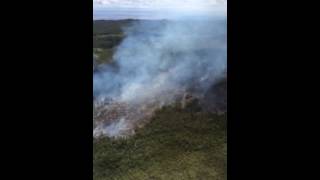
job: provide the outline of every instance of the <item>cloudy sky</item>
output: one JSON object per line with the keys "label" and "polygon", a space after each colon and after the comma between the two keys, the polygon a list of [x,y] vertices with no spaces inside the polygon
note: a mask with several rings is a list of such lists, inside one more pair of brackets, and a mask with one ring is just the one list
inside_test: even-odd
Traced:
{"label": "cloudy sky", "polygon": [[157,19],[176,18],[188,16],[205,16],[217,14],[226,13],[226,8],[227,0],[93,0],[93,15],[94,19],[124,19],[128,18],[149,19]]}

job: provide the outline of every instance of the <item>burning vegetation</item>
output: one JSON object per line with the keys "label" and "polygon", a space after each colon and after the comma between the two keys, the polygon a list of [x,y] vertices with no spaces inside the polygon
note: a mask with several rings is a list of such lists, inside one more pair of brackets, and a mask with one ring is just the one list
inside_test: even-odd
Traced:
{"label": "burning vegetation", "polygon": [[226,167],[227,163],[226,154],[227,150],[226,141],[226,114],[219,115],[214,113],[199,111],[199,104],[194,101],[186,104],[183,110],[179,104],[174,104],[170,106],[163,106],[162,108],[155,110],[153,115],[143,128],[136,128],[135,135],[128,138],[120,138],[114,139],[107,136],[102,136],[94,139],[93,144],[94,157],[93,158],[93,179],[98,180],[111,179],[142,180],[159,179],[163,180],[172,179],[184,179],[188,180],[197,179],[205,179],[222,180],[226,179]]}
{"label": "burning vegetation", "polygon": [[93,143],[93,172],[95,180],[114,179],[142,179],[226,179],[226,96],[226,22],[224,18],[211,21],[192,22],[184,21],[175,22],[163,21],[94,21],[94,81],[93,134],[94,138]]}
{"label": "burning vegetation", "polygon": [[[93,135],[97,138],[102,136],[117,137],[124,137],[129,136],[134,134],[136,129],[144,126],[150,119],[153,115],[156,110],[161,109],[165,105],[170,105],[164,102],[160,102],[160,99],[155,98],[143,104],[131,104],[124,102],[118,102],[110,99],[104,98],[99,99],[101,100],[95,100],[94,105],[94,112],[93,116],[94,122],[94,126]],[[216,85],[211,87],[209,91],[202,97],[183,91],[175,91],[176,95],[173,97],[176,97],[175,101],[171,101],[171,105],[173,105],[180,110],[184,110],[190,108],[190,105],[195,104],[197,105],[199,110],[221,114],[226,113],[226,81],[222,81]]]}
{"label": "burning vegetation", "polygon": [[[123,40],[117,42],[117,47],[110,47],[115,51],[112,57],[112,62],[98,67],[94,67],[94,100],[94,137],[106,136],[115,137],[132,135],[137,128],[141,127],[148,122],[154,111],[162,107],[179,103],[182,110],[191,99],[196,99],[202,104],[208,104],[206,95],[215,84],[225,78],[226,72],[226,22],[224,18],[216,19],[193,21],[163,21],[159,22],[149,21],[135,21],[131,24],[123,28]],[[210,99],[217,102],[218,96],[207,96]],[[106,38],[109,35],[103,35],[102,38]],[[216,105],[212,108],[217,109]]]}
{"label": "burning vegetation", "polygon": [[[94,112],[93,116],[94,122],[94,127],[93,134],[96,138],[100,137],[104,135],[111,137],[124,137],[135,134],[135,129],[143,127],[150,119],[156,110],[161,108],[166,103],[158,101],[160,100],[155,98],[154,99],[143,104],[131,104],[124,102],[120,102],[114,101],[110,99],[106,99],[96,100],[94,104]],[[177,98],[175,102],[178,108],[185,109],[187,105],[197,99],[190,94],[180,92],[180,98]],[[178,97],[178,95],[175,96]]]}

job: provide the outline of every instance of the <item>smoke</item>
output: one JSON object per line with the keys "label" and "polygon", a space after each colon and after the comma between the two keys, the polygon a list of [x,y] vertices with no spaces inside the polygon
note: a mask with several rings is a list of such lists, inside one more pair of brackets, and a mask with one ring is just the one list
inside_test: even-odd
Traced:
{"label": "smoke", "polygon": [[[95,73],[93,77],[94,86],[94,96],[97,102],[107,99],[118,102],[124,102],[130,106],[139,108],[146,104],[154,104],[158,107],[172,103],[181,96],[181,92],[191,92],[196,96],[201,97],[216,81],[225,76],[227,64],[226,27],[226,17],[222,16],[203,20],[188,20],[184,19],[167,21],[139,21],[124,29],[126,37],[118,47],[113,57],[115,63],[103,67],[99,73]],[[101,132],[114,135],[117,131],[112,128],[120,126],[113,123],[109,126],[106,126]],[[135,121],[124,117],[118,119],[122,127],[128,126],[124,124]],[[113,131],[104,132],[111,128]]]}

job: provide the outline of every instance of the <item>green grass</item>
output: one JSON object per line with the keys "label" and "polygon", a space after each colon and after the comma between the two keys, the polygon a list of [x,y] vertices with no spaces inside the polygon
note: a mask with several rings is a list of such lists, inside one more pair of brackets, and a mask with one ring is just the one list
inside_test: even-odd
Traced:
{"label": "green grass", "polygon": [[114,48],[107,49],[101,48],[94,48],[93,51],[94,54],[97,55],[96,63],[99,64],[104,64],[111,63],[112,61],[112,57],[114,53]]}
{"label": "green grass", "polygon": [[93,168],[94,180],[148,180],[152,179],[167,180],[187,180],[191,179],[204,180],[226,180],[226,153],[227,149],[226,142],[226,115],[218,115],[202,112],[196,112],[188,110],[182,110],[175,107],[165,107],[157,112],[151,121],[143,128],[139,129],[135,135],[126,139],[120,139],[116,140],[108,138],[94,140],[93,145]]}
{"label": "green grass", "polygon": [[124,37],[124,36],[120,34],[116,34],[108,35],[104,34],[102,35],[98,35],[93,37],[93,47],[96,48],[100,48],[98,47],[105,48],[111,48],[115,47],[120,44],[120,43]]}

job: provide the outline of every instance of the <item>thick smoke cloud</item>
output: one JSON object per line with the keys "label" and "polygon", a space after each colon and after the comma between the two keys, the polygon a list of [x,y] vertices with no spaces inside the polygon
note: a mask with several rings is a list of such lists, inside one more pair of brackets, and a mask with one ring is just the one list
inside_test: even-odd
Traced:
{"label": "thick smoke cloud", "polygon": [[94,74],[94,96],[97,100],[107,98],[119,102],[124,102],[130,105],[136,106],[156,102],[160,105],[171,104],[177,97],[182,95],[181,92],[191,92],[196,96],[200,97],[218,80],[226,75],[227,60],[226,17],[218,17],[204,20],[189,20],[163,21],[159,22],[151,21],[140,21],[124,29],[126,37],[118,47],[116,52],[113,58],[115,63],[102,68],[99,73]]}
{"label": "thick smoke cloud", "polygon": [[216,20],[196,21],[164,21],[160,23],[156,23],[151,21],[137,23],[125,30],[127,37],[120,45],[114,56],[116,67],[112,66],[106,66],[102,73],[94,75],[94,91],[97,95],[101,95],[129,102],[134,101],[140,101],[150,97],[151,98],[156,97],[163,92],[178,89],[185,89],[197,85],[200,91],[205,91],[215,80],[223,75],[226,69],[226,23],[225,19],[214,19]]}

